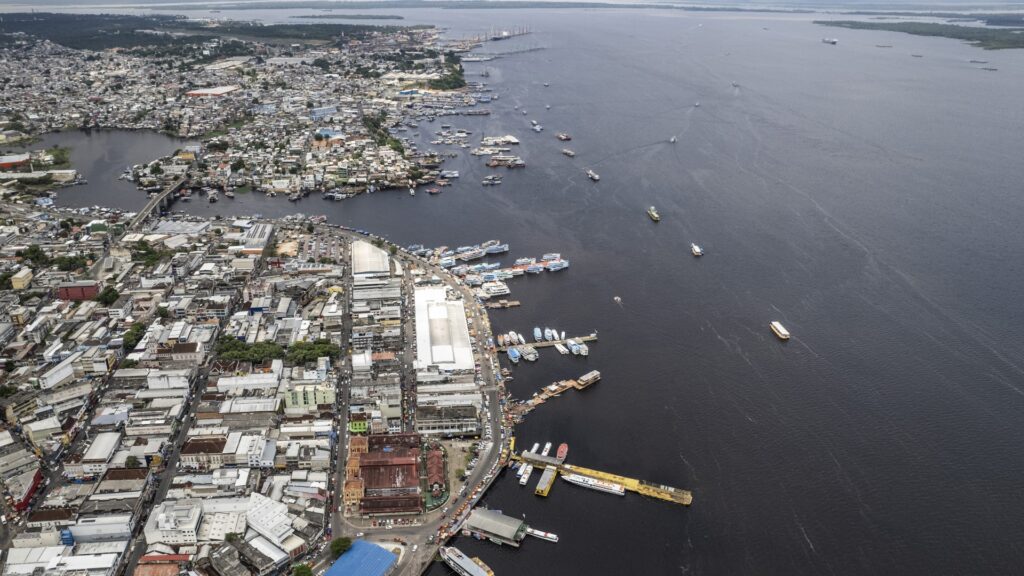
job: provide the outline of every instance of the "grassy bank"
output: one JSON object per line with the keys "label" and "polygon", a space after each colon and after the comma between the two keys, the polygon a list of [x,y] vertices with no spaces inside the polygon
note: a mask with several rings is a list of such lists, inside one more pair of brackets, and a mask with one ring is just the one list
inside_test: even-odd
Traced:
{"label": "grassy bank", "polygon": [[975,46],[990,50],[1024,48],[1024,29],[1018,28],[1004,28],[996,29],[980,27],[971,27],[946,24],[915,22],[873,22],[851,21],[815,21],[815,24],[852,29],[893,31],[922,36],[944,37],[956,39],[968,42]]}

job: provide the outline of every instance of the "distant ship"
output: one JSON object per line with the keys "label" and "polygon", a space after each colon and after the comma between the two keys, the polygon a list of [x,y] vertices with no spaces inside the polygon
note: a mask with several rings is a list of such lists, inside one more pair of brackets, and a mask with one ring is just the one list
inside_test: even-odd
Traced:
{"label": "distant ship", "polygon": [[590,169],[588,169],[586,173],[588,177],[589,178],[593,181],[599,181],[600,177],[597,173]]}
{"label": "distant ship", "polygon": [[702,256],[703,252],[701,248],[697,244],[693,243],[691,245],[691,250],[692,254],[696,257]]}
{"label": "distant ship", "polygon": [[778,338],[782,340],[786,340],[790,339],[790,334],[786,328],[778,321],[772,321],[770,325],[771,328]]}
{"label": "distant ship", "polygon": [[234,199],[235,198],[235,194],[233,191],[229,190],[228,190],[226,191],[225,192],[225,196],[230,199]]}
{"label": "distant ship", "polygon": [[677,138],[676,136],[672,136],[669,140],[669,142],[674,144],[675,143],[677,142]]}
{"label": "distant ship", "polygon": [[654,206],[648,207],[647,213],[653,222],[660,222],[660,215]]}
{"label": "distant ship", "polygon": [[570,149],[565,148],[560,152],[566,156],[572,158],[576,156],[575,152]]}
{"label": "distant ship", "polygon": [[823,37],[822,42],[826,44],[835,45],[839,42],[837,38],[824,38]]}
{"label": "distant ship", "polygon": [[558,133],[556,136],[558,140],[563,141],[571,141],[572,139],[570,135],[566,133]]}
{"label": "distant ship", "polygon": [[439,551],[441,557],[448,566],[460,576],[494,576],[494,572],[478,558],[471,559],[455,547],[441,547]]}

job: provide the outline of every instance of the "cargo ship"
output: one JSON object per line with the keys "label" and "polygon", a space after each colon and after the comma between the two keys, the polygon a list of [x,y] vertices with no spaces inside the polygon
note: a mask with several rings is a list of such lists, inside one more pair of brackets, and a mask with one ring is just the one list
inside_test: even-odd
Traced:
{"label": "cargo ship", "polygon": [[779,339],[784,340],[790,339],[790,334],[786,328],[778,321],[772,321],[770,324],[771,329]]}
{"label": "cargo ship", "polygon": [[660,222],[660,215],[654,206],[650,206],[647,211],[647,213],[653,222]]}
{"label": "cargo ship", "polygon": [[455,547],[441,547],[439,551],[441,557],[448,566],[454,571],[461,576],[494,576],[494,572],[478,558],[471,559]]}
{"label": "cargo ship", "polygon": [[562,478],[568,482],[575,484],[579,486],[595,490],[622,496],[625,492],[624,486],[620,484],[604,481],[589,477],[571,473],[569,474],[562,474]]}
{"label": "cargo ship", "polygon": [[560,460],[564,460],[567,455],[569,447],[567,443],[563,443],[559,445],[556,453],[556,457]]}

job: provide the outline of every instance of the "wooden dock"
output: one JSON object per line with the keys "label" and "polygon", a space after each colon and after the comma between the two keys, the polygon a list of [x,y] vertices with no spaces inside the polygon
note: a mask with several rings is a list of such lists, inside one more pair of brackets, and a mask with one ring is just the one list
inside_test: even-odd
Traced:
{"label": "wooden dock", "polygon": [[583,390],[600,380],[600,372],[594,370],[577,379],[568,379],[549,384],[533,395],[533,397],[526,401],[522,414],[530,412],[537,406],[544,403],[551,398],[557,397],[570,389]]}
{"label": "wooden dock", "polygon": [[578,343],[584,343],[596,341],[598,337],[596,332],[586,336],[573,337],[561,340],[542,341],[532,342],[528,342],[522,345],[506,346],[502,346],[495,348],[501,352],[507,352],[510,347],[529,346],[536,348],[552,347],[558,344],[564,344],[569,340],[573,340]]}

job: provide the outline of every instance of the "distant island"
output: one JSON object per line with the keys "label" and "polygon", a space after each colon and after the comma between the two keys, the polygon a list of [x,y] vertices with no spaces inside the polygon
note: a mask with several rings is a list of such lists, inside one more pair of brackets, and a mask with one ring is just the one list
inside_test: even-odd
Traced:
{"label": "distant island", "polygon": [[1024,48],[1024,28],[1002,28],[972,27],[946,24],[919,22],[875,22],[853,21],[815,21],[816,24],[853,29],[894,31],[922,36],[931,36],[953,38],[969,42],[974,46],[990,50]]}
{"label": "distant island", "polygon": [[[380,0],[291,0],[277,1],[261,1],[258,5],[261,10],[280,9],[312,9],[329,10],[333,9],[368,10],[387,8],[483,9],[643,9],[674,10],[705,12],[745,12],[768,13],[813,13],[813,10],[749,7],[684,6],[675,4],[609,2],[565,0],[388,0],[384,3]],[[175,4],[161,4],[160,8],[170,10],[251,10],[254,5],[248,2],[228,3],[205,3],[201,1]]]}
{"label": "distant island", "polygon": [[360,20],[403,20],[405,17],[398,15],[363,14],[323,14],[321,15],[301,15],[291,16],[291,18],[300,19],[337,19]]}

